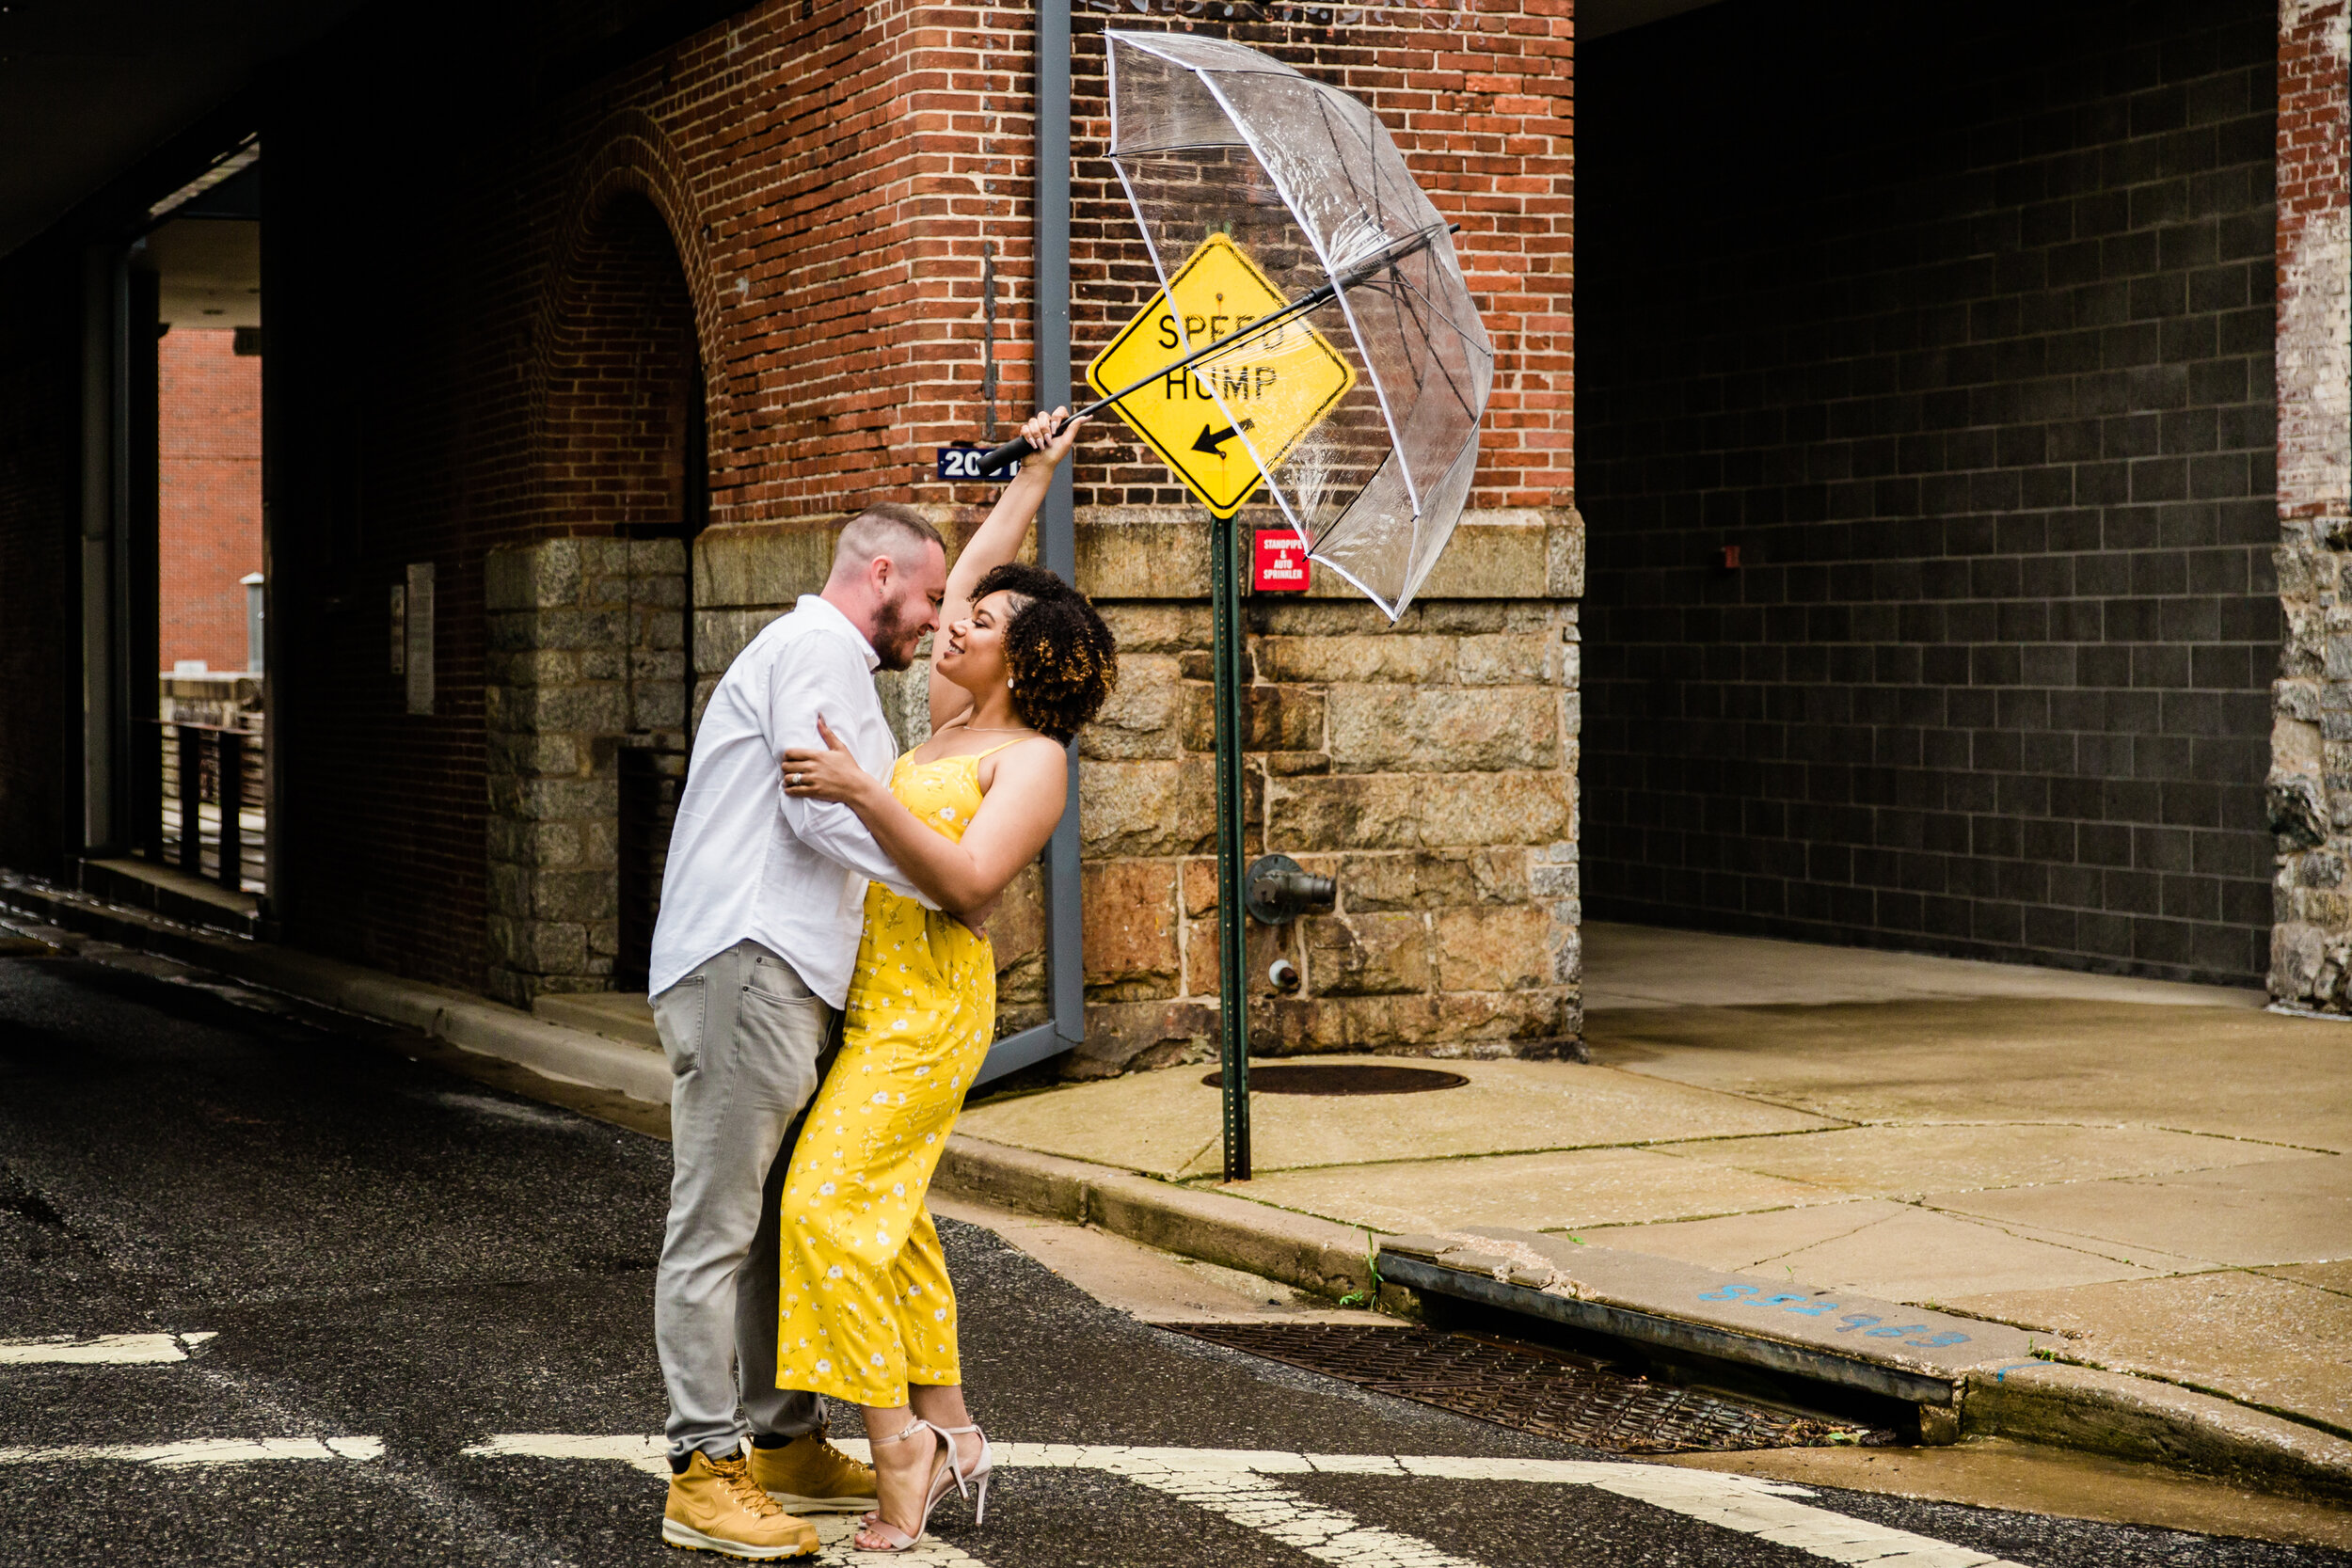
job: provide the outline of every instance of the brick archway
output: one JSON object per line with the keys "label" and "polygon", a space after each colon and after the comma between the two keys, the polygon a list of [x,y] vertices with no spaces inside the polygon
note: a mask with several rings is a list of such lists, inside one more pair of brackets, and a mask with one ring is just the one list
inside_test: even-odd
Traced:
{"label": "brick archway", "polygon": [[699,312],[672,217],[639,160],[615,156],[592,179],[552,258],[539,333],[530,465],[535,542],[492,555],[485,583],[491,639],[486,723],[491,800],[489,990],[520,1005],[546,991],[642,988],[670,810],[684,773],[689,734],[689,545],[707,515],[708,447]]}

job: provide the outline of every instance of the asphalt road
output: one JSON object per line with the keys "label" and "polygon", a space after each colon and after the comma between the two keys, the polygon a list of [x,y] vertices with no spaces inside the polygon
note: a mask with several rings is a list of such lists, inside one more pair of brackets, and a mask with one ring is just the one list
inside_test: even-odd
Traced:
{"label": "asphalt road", "polygon": [[[670,1161],[664,1143],[408,1062],[356,1033],[255,1011],[202,990],[72,958],[0,958],[0,1563],[676,1563],[657,1539],[662,1483],[647,1465],[665,1408],[651,1343],[651,1287]],[[974,1407],[1009,1455],[983,1528],[953,1511],[924,1559],[1000,1568],[1175,1568],[1196,1564],[1388,1568],[1883,1562],[1962,1568],[1988,1560],[2066,1565],[2352,1563],[2332,1552],[1751,1481],[1614,1460],[1357,1389],[1151,1328],[1096,1303],[985,1229],[942,1222],[959,1282]]]}

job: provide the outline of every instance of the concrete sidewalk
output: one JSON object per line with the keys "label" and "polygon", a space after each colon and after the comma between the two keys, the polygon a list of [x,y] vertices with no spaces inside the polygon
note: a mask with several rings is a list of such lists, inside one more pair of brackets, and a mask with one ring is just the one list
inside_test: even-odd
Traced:
{"label": "concrete sidewalk", "polygon": [[[2185,1385],[2346,1435],[2352,1424],[2352,1033],[2344,1024],[2267,1014],[2261,994],[1615,926],[1586,928],[1589,1063],[1447,1061],[1470,1085],[1429,1094],[1354,1098],[1258,1097],[1253,1108],[1256,1180],[1225,1190],[1257,1202],[1379,1232],[1454,1232],[1472,1226],[1571,1234],[1595,1244],[1987,1319],[2033,1331],[2062,1358]],[[1196,1069],[1076,1085],[973,1106],[961,1130],[991,1142],[1216,1190],[1219,1096]]]}

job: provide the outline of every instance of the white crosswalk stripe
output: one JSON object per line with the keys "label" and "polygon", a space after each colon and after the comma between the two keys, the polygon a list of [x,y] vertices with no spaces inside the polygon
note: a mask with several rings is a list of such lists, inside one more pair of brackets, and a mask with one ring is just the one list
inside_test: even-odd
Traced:
{"label": "white crosswalk stripe", "polygon": [[342,1436],[329,1438],[239,1439],[213,1438],[145,1445],[77,1445],[40,1447],[0,1447],[0,1465],[46,1465],[99,1461],[173,1466],[218,1465],[286,1461],[373,1461],[382,1457],[383,1440],[373,1436]]}
{"label": "white crosswalk stripe", "polygon": [[1362,1523],[1344,1512],[1313,1503],[1263,1477],[1247,1472],[1163,1469],[1153,1463],[1136,1463],[1117,1466],[1113,1473],[1213,1512],[1232,1521],[1258,1530],[1337,1568],[1481,1568],[1478,1564],[1447,1554],[1422,1541]]}
{"label": "white crosswalk stripe", "polygon": [[[1410,1455],[1327,1455],[1281,1451],[1011,1443],[993,1447],[997,1469],[1088,1469],[1116,1475],[1195,1504],[1340,1568],[1481,1568],[1418,1539],[1357,1520],[1343,1511],[1311,1501],[1267,1477],[1327,1474],[1589,1486],[1831,1561],[1882,1568],[2018,1568],[1987,1553],[1839,1514],[1797,1500],[1816,1495],[1807,1488],[1762,1478],[1631,1463]],[[665,1444],[660,1436],[504,1433],[467,1449],[468,1456],[612,1460],[666,1478]],[[865,1559],[842,1546],[852,1520],[817,1521],[830,1562]],[[923,1544],[955,1553],[916,1559],[985,1568],[972,1556],[929,1539]],[[864,1457],[864,1444],[843,1439],[836,1446]]]}
{"label": "white crosswalk stripe", "polygon": [[0,1365],[155,1365],[183,1362],[194,1348],[215,1336],[208,1332],[179,1334],[128,1334],[80,1338],[61,1337],[24,1339],[0,1339]]}

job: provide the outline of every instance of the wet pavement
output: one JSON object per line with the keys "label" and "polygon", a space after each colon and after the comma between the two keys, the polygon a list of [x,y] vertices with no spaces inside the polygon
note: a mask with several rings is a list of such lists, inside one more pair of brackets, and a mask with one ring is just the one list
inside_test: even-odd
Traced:
{"label": "wet pavement", "polygon": [[[651,1344],[651,1287],[670,1159],[660,1141],[406,1061],[358,1032],[256,1011],[202,990],[72,958],[0,958],[0,1562],[616,1563],[680,1561],[657,1540],[662,1483],[645,1465],[664,1408]],[[1338,1568],[1899,1561],[1908,1565],[2352,1563],[2323,1550],[1881,1497],[1612,1459],[1380,1395],[1151,1327],[1097,1302],[986,1228],[942,1221],[960,1288],[973,1405],[1007,1455],[984,1528],[954,1509],[924,1559],[997,1568],[1331,1563]]]}

